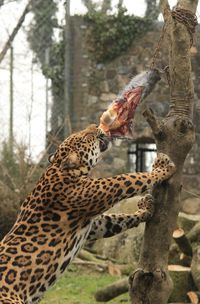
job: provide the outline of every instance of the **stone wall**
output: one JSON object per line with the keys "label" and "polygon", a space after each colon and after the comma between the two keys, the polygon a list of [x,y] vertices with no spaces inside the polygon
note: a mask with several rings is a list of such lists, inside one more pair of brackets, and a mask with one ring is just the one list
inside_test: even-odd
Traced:
{"label": "stone wall", "polygon": [[[117,95],[120,90],[129,82],[130,78],[144,70],[149,69],[153,53],[157,44],[162,26],[160,23],[156,25],[154,31],[150,31],[133,43],[131,47],[123,54],[109,63],[105,64],[97,64],[90,59],[90,55],[87,48],[87,26],[82,18],[75,16],[72,22],[73,32],[74,59],[73,68],[73,106],[72,125],[74,130],[80,129],[91,123],[99,124],[99,117]],[[184,188],[187,190],[192,188],[195,193],[199,193],[200,189],[199,185],[200,181],[200,155],[199,151],[200,145],[200,126],[199,122],[200,116],[200,87],[199,83],[200,77],[200,52],[196,46],[191,49],[193,68],[193,74],[196,94],[195,99],[195,107],[194,116],[197,133],[196,143],[186,161],[186,165],[184,171]],[[169,105],[169,89],[167,81],[164,76],[155,89],[145,101],[137,109],[134,121],[134,131],[135,133],[133,141],[146,142],[153,142],[150,129],[142,115],[142,111],[146,105],[150,106],[158,116],[163,116],[167,113]],[[114,149],[108,155],[104,163],[99,166],[95,173],[97,175],[110,175],[124,172],[128,170],[128,163],[127,150],[130,143],[125,141],[114,145]],[[163,69],[167,64],[167,41],[164,41],[158,62],[158,67]],[[185,197],[189,194],[185,192]]]}

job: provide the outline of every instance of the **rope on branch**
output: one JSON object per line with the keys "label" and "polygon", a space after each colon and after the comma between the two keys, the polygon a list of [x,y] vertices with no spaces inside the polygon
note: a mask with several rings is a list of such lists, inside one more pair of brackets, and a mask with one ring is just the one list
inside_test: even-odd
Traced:
{"label": "rope on branch", "polygon": [[[195,27],[198,25],[197,16],[190,11],[186,9],[180,8],[175,8],[174,10],[170,11],[172,18],[176,20],[177,22],[182,23],[185,25],[190,36],[190,46],[194,45],[193,44],[193,36],[195,32]],[[165,22],[161,31],[161,33],[156,47],[153,55],[151,64],[151,68],[153,68],[155,65],[156,60],[159,55],[159,52],[163,41],[167,30],[168,22]]]}
{"label": "rope on branch", "polygon": [[187,29],[188,32],[190,36],[190,46],[194,45],[193,44],[193,36],[195,32],[195,27],[196,27],[198,23],[197,18],[197,16],[190,11],[186,9],[176,7],[171,13],[173,19],[180,23],[183,23]]}

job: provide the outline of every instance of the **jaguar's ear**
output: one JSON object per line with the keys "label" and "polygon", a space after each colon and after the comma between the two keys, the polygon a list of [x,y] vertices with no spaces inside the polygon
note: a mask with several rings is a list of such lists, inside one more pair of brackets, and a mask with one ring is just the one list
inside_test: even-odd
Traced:
{"label": "jaguar's ear", "polygon": [[78,156],[76,152],[72,152],[64,158],[61,162],[60,166],[62,170],[71,169],[75,169],[80,167],[80,162]]}

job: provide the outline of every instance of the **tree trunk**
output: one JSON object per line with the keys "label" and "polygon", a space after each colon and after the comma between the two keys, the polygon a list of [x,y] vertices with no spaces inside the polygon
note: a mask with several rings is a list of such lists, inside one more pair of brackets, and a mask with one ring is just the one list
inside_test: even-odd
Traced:
{"label": "tree trunk", "polygon": [[[166,304],[173,289],[172,281],[169,275],[167,267],[168,263],[168,254],[173,232],[176,227],[177,216],[180,209],[180,197],[182,178],[182,172],[184,161],[194,142],[195,138],[193,125],[191,121],[193,106],[194,90],[191,75],[190,46],[191,42],[191,37],[184,24],[176,21],[172,16],[167,0],[161,0],[160,5],[167,27],[166,32],[169,43],[169,58],[170,92],[171,97],[170,106],[170,111],[167,116],[162,120],[158,120],[152,112],[148,109],[143,113],[152,129],[156,141],[158,152],[166,153],[174,162],[177,169],[176,173],[170,181],[156,187],[153,192],[156,203],[156,209],[151,221],[147,223],[145,230],[143,244],[140,255],[139,264],[139,269],[129,277],[131,304]],[[198,0],[178,0],[177,8],[183,8],[195,13]]]}
{"label": "tree trunk", "polygon": [[82,0],[82,2],[85,6],[87,9],[89,13],[94,13],[96,11],[96,7],[95,2],[94,4],[92,0]]}
{"label": "tree trunk", "polygon": [[70,89],[71,85],[71,59],[72,61],[71,54],[71,35],[70,14],[70,0],[66,0],[65,3],[65,17],[64,38],[65,45],[64,64],[64,109],[63,107],[64,113],[64,138],[68,137],[72,132],[71,128],[70,115],[70,109],[71,109],[70,105],[70,101],[72,98]]}
{"label": "tree trunk", "polygon": [[101,10],[102,13],[106,14],[108,10],[112,9],[111,8],[111,0],[103,0]]}
{"label": "tree trunk", "polygon": [[151,19],[155,21],[156,20],[158,19],[159,13],[159,8],[156,0],[148,0],[144,1],[146,2],[146,8],[145,15],[146,17]]}

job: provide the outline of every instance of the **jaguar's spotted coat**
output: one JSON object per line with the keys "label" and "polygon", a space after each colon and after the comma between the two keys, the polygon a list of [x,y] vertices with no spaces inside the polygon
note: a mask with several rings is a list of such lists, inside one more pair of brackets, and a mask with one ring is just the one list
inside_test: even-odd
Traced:
{"label": "jaguar's spotted coat", "polygon": [[144,192],[157,183],[169,178],[175,171],[174,165],[166,155],[159,155],[154,164],[153,171],[149,173],[136,173],[124,174],[108,178],[91,178],[88,174],[101,157],[103,152],[109,147],[110,143],[103,133],[96,126],[92,125],[85,129],[67,138],[58,148],[54,156],[50,158],[51,163],[32,192],[22,204],[20,213],[11,231],[5,236],[0,245],[0,304],[24,304],[37,303],[45,292],[65,270],[86,239],[93,240],[104,237],[108,237],[135,226],[147,219],[152,212],[152,200],[150,196],[140,202],[139,211],[132,215],[106,215],[102,213],[121,200]]}

